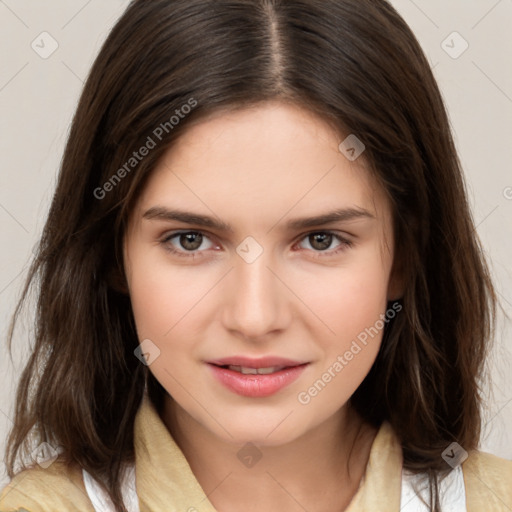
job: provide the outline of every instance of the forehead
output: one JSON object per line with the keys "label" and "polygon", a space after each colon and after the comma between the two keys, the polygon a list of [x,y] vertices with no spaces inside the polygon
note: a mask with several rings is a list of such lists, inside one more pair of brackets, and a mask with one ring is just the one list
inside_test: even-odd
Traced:
{"label": "forehead", "polygon": [[278,102],[267,102],[247,109],[217,113],[188,127],[184,133],[165,153],[152,173],[139,201],[142,208],[171,202],[174,207],[196,207],[204,213],[214,214],[222,218],[222,212],[232,217],[234,211],[240,219],[255,221],[268,216],[267,222],[275,221],[276,216],[292,209],[296,215],[311,213],[311,210],[356,207],[364,208],[378,214],[377,210],[386,208],[386,201],[382,192],[372,179],[364,164],[364,156],[352,162],[341,152],[339,147],[344,138],[318,116],[297,106]]}

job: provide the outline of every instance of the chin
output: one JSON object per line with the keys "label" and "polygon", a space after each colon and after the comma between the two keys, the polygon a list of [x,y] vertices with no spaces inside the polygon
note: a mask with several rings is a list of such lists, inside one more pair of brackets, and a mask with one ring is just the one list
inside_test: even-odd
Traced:
{"label": "chin", "polygon": [[213,425],[210,424],[210,428],[213,428],[212,432],[226,442],[238,445],[244,445],[249,442],[261,447],[266,446],[270,447],[284,445],[297,439],[306,433],[308,429],[307,420],[299,420],[297,417],[292,419],[295,414],[288,411],[284,414],[281,414],[263,419],[262,416],[251,417],[248,413],[244,418],[237,419],[233,417],[226,425],[227,432],[217,424]]}

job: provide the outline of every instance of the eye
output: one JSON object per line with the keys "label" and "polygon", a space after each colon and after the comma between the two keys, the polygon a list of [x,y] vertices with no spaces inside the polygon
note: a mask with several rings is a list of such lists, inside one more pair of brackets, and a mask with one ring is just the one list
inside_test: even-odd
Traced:
{"label": "eye", "polygon": [[[306,241],[310,245],[306,249],[319,253],[318,256],[328,255],[338,254],[340,252],[352,246],[352,242],[330,231],[321,231],[307,234],[302,240]],[[328,250],[336,239],[339,243],[338,246],[333,250]]]}
{"label": "eye", "polygon": [[[198,231],[181,231],[167,234],[160,242],[166,250],[175,255],[181,257],[195,258],[197,256],[202,257],[204,251],[216,247],[205,233]],[[307,234],[301,239],[302,243],[307,242],[308,247],[302,247],[302,249],[315,252],[315,257],[322,257],[333,256],[350,247],[354,244],[337,234],[329,231],[320,231]],[[329,250],[337,240],[338,244],[334,249]],[[210,244],[206,243],[210,240]]]}
{"label": "eye", "polygon": [[[171,234],[165,237],[161,242],[168,251],[179,256],[189,257],[193,257],[200,252],[199,249],[205,250],[213,247],[213,244],[205,247],[204,244],[209,238],[199,231],[189,231],[185,232],[180,232]],[[171,242],[176,238],[176,242]]]}

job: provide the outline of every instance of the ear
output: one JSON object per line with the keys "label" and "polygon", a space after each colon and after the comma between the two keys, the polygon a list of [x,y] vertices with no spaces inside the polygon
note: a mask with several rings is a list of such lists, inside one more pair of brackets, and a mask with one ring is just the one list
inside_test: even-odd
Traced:
{"label": "ear", "polygon": [[404,275],[403,266],[399,258],[395,258],[392,267],[388,284],[387,299],[389,301],[395,301],[400,299],[403,297],[405,290],[405,280]]}

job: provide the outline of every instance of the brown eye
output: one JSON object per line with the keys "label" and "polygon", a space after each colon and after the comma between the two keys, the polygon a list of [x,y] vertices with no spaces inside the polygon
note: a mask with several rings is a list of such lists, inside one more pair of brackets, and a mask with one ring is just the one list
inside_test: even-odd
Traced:
{"label": "brown eye", "polygon": [[307,234],[303,237],[301,242],[302,248],[307,250],[317,257],[325,257],[334,256],[353,246],[353,242],[352,242],[333,232],[327,231],[321,231]]}
{"label": "brown eye", "polygon": [[203,234],[195,232],[189,233],[182,233],[179,237],[179,242],[182,248],[189,251],[197,250],[201,246],[203,239]]}
{"label": "brown eye", "polygon": [[191,257],[202,256],[205,250],[213,248],[214,245],[211,241],[210,237],[198,231],[191,231],[183,232],[176,232],[166,235],[161,241],[161,243],[165,249],[174,254],[180,256]]}
{"label": "brown eye", "polygon": [[312,247],[317,250],[322,251],[326,250],[331,246],[333,239],[333,235],[328,233],[317,233],[309,235],[308,239]]}

